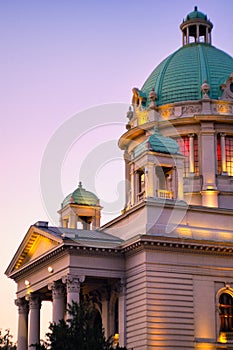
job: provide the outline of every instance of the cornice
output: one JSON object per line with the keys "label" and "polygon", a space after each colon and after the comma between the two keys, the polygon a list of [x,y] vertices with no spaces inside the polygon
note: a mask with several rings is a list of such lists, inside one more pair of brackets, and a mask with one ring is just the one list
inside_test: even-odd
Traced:
{"label": "cornice", "polygon": [[179,238],[179,237],[174,238],[161,236],[153,236],[143,235],[135,241],[128,244],[126,243],[122,248],[122,252],[127,255],[135,253],[145,249],[148,250],[173,251],[185,253],[200,254],[222,255],[226,256],[227,255],[233,255],[233,243],[225,244],[220,243],[222,242],[196,240]]}

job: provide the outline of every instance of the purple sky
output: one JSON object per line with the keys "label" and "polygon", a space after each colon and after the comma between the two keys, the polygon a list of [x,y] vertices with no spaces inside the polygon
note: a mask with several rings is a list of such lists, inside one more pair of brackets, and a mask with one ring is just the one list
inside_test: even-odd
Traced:
{"label": "purple sky", "polygon": [[[125,114],[131,101],[131,89],[136,86],[140,88],[147,77],[159,62],[181,46],[181,34],[179,26],[185,16],[197,5],[200,11],[206,13],[214,25],[212,38],[213,45],[233,55],[232,38],[232,24],[233,2],[228,0],[200,0],[196,1],[182,0],[165,1],[155,0],[82,1],[67,0],[51,1],[39,0],[1,1],[0,2],[0,15],[1,57],[0,62],[1,84],[1,102],[0,106],[1,126],[1,208],[0,283],[1,287],[0,304],[0,328],[10,328],[12,333],[16,336],[17,322],[17,309],[14,304],[16,285],[3,275],[6,269],[30,225],[39,220],[52,220],[60,206],[60,200],[77,186],[79,174],[87,172],[86,162],[94,156],[103,154],[101,148],[106,141],[106,149],[112,148],[112,144],[124,130]],[[105,202],[111,201],[112,196],[116,204],[113,211],[123,204],[122,195],[122,170],[121,151],[114,150],[112,159],[101,159],[99,167],[94,169],[95,186],[98,196]],[[41,190],[41,163],[53,140],[55,146],[59,139],[59,150],[66,146],[65,158],[60,159],[61,165],[58,176],[63,193],[51,207],[42,201]],[[69,119],[77,113],[76,120],[80,120],[80,128],[75,137]],[[50,164],[56,161],[57,153],[53,150],[49,157]],[[109,104],[113,110],[109,111],[107,107],[100,111],[96,106]],[[51,182],[51,198],[57,187]],[[93,116],[93,130],[87,122]],[[62,143],[67,126],[66,145]],[[82,111],[91,108],[89,115]],[[46,178],[46,171],[42,170],[42,177]],[[49,212],[54,205],[54,213]],[[109,123],[105,123],[109,114]],[[55,139],[61,130],[61,135]]]}

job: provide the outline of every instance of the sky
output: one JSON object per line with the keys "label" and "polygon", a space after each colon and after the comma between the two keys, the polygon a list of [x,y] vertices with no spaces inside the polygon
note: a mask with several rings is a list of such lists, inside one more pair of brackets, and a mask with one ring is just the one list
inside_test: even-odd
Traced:
{"label": "sky", "polygon": [[[126,113],[131,102],[133,86],[140,88],[153,69],[165,58],[181,46],[182,39],[179,27],[184,17],[197,5],[200,11],[205,12],[214,25],[212,37],[212,44],[233,56],[232,35],[232,24],[233,2],[228,0],[166,0],[120,0],[116,1],[72,0],[7,0],[0,0],[0,43],[1,47],[0,66],[0,89],[1,97],[0,110],[1,176],[0,187],[1,199],[0,290],[0,329],[9,329],[16,339],[17,331],[17,307],[13,304],[16,297],[16,284],[4,275],[6,269],[30,226],[39,220],[48,221],[50,225],[58,225],[58,213],[62,199],[76,188],[80,179],[86,189],[94,191],[98,196],[103,206],[103,222],[119,214],[124,205],[124,177],[122,153],[117,147],[117,139],[125,131]],[[47,326],[51,311],[47,305],[42,312],[42,337]]]}

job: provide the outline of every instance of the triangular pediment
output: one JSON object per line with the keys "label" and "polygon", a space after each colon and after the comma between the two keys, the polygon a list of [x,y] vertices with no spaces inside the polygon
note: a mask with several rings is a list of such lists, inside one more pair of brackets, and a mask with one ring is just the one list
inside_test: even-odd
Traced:
{"label": "triangular pediment", "polygon": [[31,226],[19,247],[7,270],[6,269],[6,274],[8,275],[18,270],[27,265],[31,262],[45,255],[55,248],[59,245],[63,243],[62,239],[50,233],[35,226]]}

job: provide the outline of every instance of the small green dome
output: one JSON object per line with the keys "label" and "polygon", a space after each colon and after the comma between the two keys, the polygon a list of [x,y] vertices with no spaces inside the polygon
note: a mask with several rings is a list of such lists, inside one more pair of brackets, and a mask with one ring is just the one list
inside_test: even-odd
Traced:
{"label": "small green dome", "polygon": [[179,146],[177,142],[173,139],[169,137],[166,137],[160,134],[156,125],[154,128],[154,133],[150,136],[148,140],[150,147],[150,149],[156,152],[170,154],[177,154],[179,150]]}
{"label": "small green dome", "polygon": [[77,189],[66,197],[63,201],[61,206],[64,207],[68,204],[75,204],[93,206],[99,206],[99,200],[97,196],[91,192],[90,191],[86,191],[82,186],[81,182],[79,182],[79,185]]}
{"label": "small green dome", "polygon": [[179,146],[177,142],[173,139],[169,137],[166,137],[160,134],[156,125],[154,128],[154,133],[145,140],[138,145],[134,150],[134,157],[136,157],[140,155],[144,152],[148,150],[160,153],[171,154],[178,154],[179,152]]}
{"label": "small green dome", "polygon": [[186,17],[185,21],[196,18],[204,19],[207,20],[207,16],[203,13],[199,11],[198,10],[197,6],[195,6],[194,9],[194,11],[190,12]]}
{"label": "small green dome", "polygon": [[141,90],[147,97],[147,101],[149,101],[149,94],[153,87],[157,95],[157,104],[158,106],[181,101],[198,100],[202,99],[201,86],[205,80],[210,86],[209,98],[218,99],[222,93],[220,85],[224,83],[233,71],[233,58],[223,51],[216,48],[210,44],[200,43],[194,43],[183,46],[168,57],[158,65],[150,75],[144,84]]}

